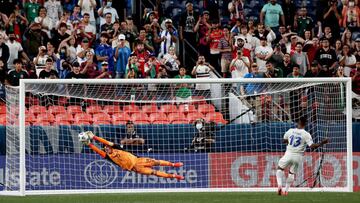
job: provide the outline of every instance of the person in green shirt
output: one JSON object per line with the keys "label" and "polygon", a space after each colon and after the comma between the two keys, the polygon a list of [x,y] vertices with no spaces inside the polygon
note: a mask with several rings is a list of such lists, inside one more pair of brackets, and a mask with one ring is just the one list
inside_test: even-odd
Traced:
{"label": "person in green shirt", "polygon": [[269,61],[266,62],[266,67],[267,71],[265,73],[265,77],[268,78],[282,78],[283,76],[283,71],[279,68],[274,68],[274,65]]}
{"label": "person in green shirt", "polygon": [[[191,100],[192,92],[191,94],[191,89],[189,88],[189,84],[177,84],[176,87],[176,100],[178,101],[177,103],[189,102]],[[179,70],[179,75],[175,76],[175,78],[180,79],[189,79],[192,77],[188,75],[186,75],[186,69],[183,67],[182,66]]]}
{"label": "person in green shirt", "polygon": [[39,10],[40,6],[40,4],[36,1],[38,0],[29,0],[29,2],[25,3],[24,9],[25,11],[26,17],[29,22],[30,23],[34,22],[34,20],[38,15]]}
{"label": "person in green shirt", "polygon": [[300,72],[300,66],[296,65],[293,65],[293,71],[289,74],[286,76],[289,78],[302,78],[303,76]]}

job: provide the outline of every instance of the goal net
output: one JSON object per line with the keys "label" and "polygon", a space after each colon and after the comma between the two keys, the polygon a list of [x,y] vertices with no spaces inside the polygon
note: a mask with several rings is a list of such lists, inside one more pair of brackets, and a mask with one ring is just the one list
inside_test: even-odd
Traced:
{"label": "goal net", "polygon": [[[1,157],[1,163],[5,169],[0,188],[2,194],[52,194],[112,192],[169,191],[275,191],[277,163],[287,148],[282,142],[283,135],[290,128],[294,127],[297,120],[303,116],[307,117],[308,123],[306,129],[312,136],[315,143],[328,136],[332,142],[315,151],[306,150],[302,164],[298,170],[292,190],[307,191],[352,191],[351,104],[351,88],[349,79],[319,79],[178,79],[92,80],[22,80],[19,88],[8,87],[6,93],[7,118],[6,122],[6,156]],[[154,169],[184,176],[184,180],[160,178],[152,175],[148,176],[124,170],[107,160],[102,158],[78,140],[78,134],[84,131],[91,131],[98,136],[123,146],[125,150],[137,156],[184,163],[181,168],[165,167],[154,167]],[[103,145],[93,142],[102,150]]]}

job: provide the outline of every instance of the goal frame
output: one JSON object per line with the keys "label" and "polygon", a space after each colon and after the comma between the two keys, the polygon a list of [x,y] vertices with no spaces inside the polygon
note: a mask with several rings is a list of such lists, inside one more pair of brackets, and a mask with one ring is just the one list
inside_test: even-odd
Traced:
{"label": "goal frame", "polygon": [[156,192],[262,192],[266,192],[275,191],[276,188],[267,187],[249,188],[192,188],[146,189],[101,189],[96,191],[87,189],[81,190],[46,190],[26,191],[26,184],[25,147],[25,138],[26,134],[25,129],[25,103],[26,85],[29,84],[110,84],[145,84],[149,83],[153,84],[172,83],[170,84],[199,83],[214,83],[218,84],[233,83],[287,83],[291,82],[320,83],[337,83],[341,82],[346,84],[346,128],[347,158],[346,162],[347,172],[347,187],[315,188],[304,187],[296,188],[292,188],[293,191],[304,192],[316,192],[320,191],[325,192],[353,192],[353,166],[352,162],[353,158],[352,153],[352,93],[351,78],[265,78],[246,78],[228,79],[221,78],[217,79],[184,79],[180,80],[176,79],[113,79],[109,80],[75,79],[21,79],[19,85],[19,139],[20,150],[19,157],[20,161],[19,166],[19,190],[15,191],[0,191],[0,195],[17,196],[51,194],[78,194],[101,193],[133,193]]}

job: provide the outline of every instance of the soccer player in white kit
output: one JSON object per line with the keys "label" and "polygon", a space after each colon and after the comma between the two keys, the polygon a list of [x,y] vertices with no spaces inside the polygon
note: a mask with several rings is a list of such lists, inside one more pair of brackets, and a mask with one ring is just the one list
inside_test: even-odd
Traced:
{"label": "soccer player in white kit", "polygon": [[[289,186],[290,187],[294,180],[294,176],[299,166],[302,162],[303,157],[306,146],[307,145],[313,150],[329,142],[328,138],[326,138],[319,143],[314,143],[310,134],[304,129],[307,121],[305,117],[301,117],[298,122],[297,128],[292,128],[287,131],[284,135],[283,142],[287,144],[287,148],[285,153],[283,157],[279,160],[278,167],[276,174],[277,181],[278,187],[278,195],[284,195],[284,196],[288,195]],[[286,180],[285,191],[283,191],[282,186],[282,181],[285,176],[283,170],[289,167],[289,172],[288,176]]]}

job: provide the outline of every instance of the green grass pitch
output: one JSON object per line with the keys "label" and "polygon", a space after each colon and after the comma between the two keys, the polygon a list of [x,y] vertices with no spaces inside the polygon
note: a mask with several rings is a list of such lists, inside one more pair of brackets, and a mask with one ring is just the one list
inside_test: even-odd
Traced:
{"label": "green grass pitch", "polygon": [[323,203],[351,203],[353,202],[360,203],[360,192],[354,193],[338,193],[320,192],[298,193],[294,192],[285,197],[276,195],[275,192],[271,193],[267,192],[260,193],[250,192],[223,192],[217,193],[147,193],[121,194],[104,194],[82,195],[59,195],[37,196],[15,197],[8,197],[0,196],[0,202],[3,203],[123,203],[193,203],[233,203],[237,202],[252,203],[276,203],[280,202],[289,203]]}

